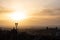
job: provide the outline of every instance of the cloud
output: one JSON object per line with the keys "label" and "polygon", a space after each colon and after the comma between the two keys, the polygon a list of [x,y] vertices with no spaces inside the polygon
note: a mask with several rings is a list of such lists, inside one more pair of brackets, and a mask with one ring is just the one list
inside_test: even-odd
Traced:
{"label": "cloud", "polygon": [[[31,25],[32,23],[38,25],[60,25],[60,8],[57,8],[53,9],[44,9],[38,13],[39,12],[32,14],[32,16],[30,21]],[[32,20],[32,21],[31,22],[31,20]]]}
{"label": "cloud", "polygon": [[6,13],[13,12],[13,10],[9,8],[1,7],[0,8],[0,15],[2,13]]}
{"label": "cloud", "polygon": [[58,9],[44,9],[41,11],[33,14],[33,15],[38,16],[60,16],[60,8],[56,8]]}
{"label": "cloud", "polygon": [[44,15],[60,15],[60,9],[45,9],[40,12],[40,13]]}

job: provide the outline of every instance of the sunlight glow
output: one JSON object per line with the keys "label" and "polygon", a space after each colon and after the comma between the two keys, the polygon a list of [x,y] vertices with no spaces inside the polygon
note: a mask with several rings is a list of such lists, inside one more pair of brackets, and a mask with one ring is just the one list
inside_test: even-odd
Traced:
{"label": "sunlight glow", "polygon": [[15,22],[20,22],[18,21],[25,20],[27,17],[27,13],[25,9],[22,8],[24,7],[19,6],[19,3],[13,3],[12,9],[13,7],[14,11],[10,14],[9,13],[9,18]]}
{"label": "sunlight glow", "polygon": [[23,20],[27,18],[27,16],[24,12],[20,12],[16,11],[17,12],[12,12],[14,13],[10,14],[10,18],[13,20],[18,21]]}

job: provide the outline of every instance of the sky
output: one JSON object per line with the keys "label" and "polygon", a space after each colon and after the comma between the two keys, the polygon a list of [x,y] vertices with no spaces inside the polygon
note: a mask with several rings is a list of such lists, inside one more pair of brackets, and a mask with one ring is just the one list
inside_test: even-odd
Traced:
{"label": "sky", "polygon": [[14,26],[14,21],[13,21],[6,15],[11,14],[12,14],[13,11],[18,10],[23,12],[27,12],[25,14],[29,15],[27,17],[29,18],[22,20],[24,21],[20,21],[19,24],[20,27],[21,25],[24,26],[48,26],[53,25],[57,26],[60,25],[60,0],[0,0],[0,26]]}

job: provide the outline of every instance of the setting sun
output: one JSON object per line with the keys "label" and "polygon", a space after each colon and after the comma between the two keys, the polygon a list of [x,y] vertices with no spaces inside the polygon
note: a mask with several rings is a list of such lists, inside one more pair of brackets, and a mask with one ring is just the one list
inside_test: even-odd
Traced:
{"label": "setting sun", "polygon": [[8,16],[13,20],[18,21],[23,20],[27,18],[27,16],[24,12],[20,12],[16,11],[18,12],[14,12]]}

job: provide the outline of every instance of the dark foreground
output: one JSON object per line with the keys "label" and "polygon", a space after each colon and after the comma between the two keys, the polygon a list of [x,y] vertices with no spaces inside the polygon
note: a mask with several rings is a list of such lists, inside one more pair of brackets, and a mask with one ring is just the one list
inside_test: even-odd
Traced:
{"label": "dark foreground", "polygon": [[54,28],[56,29],[49,28],[51,29],[45,28],[47,29],[34,30],[27,30],[22,32],[20,31],[15,30],[17,29],[7,30],[1,30],[0,28],[0,40],[60,40],[60,29]]}

